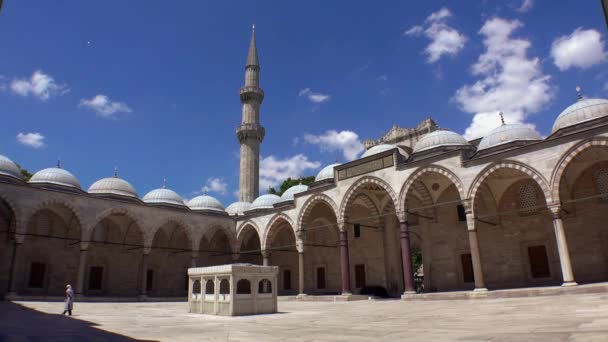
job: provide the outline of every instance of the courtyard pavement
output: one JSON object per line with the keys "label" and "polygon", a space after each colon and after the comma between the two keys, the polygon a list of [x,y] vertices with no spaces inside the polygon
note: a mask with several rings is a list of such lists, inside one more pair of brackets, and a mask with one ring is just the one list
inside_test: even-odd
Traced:
{"label": "courtyard pavement", "polygon": [[58,315],[62,310],[62,302],[0,302],[0,341],[228,341],[544,341],[608,341],[608,293],[521,298],[464,300],[405,301],[395,300],[343,302],[309,302],[279,301],[279,314],[238,317],[219,317],[187,313],[187,303],[76,303],[72,318]]}

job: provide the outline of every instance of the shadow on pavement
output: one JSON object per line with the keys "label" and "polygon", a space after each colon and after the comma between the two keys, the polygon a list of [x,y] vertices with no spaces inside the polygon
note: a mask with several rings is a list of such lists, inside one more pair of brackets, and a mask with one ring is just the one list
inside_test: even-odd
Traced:
{"label": "shadow on pavement", "polygon": [[96,328],[94,323],[67,316],[43,313],[20,305],[12,302],[0,301],[0,342],[23,341],[139,341],[144,341],[105,331]]}

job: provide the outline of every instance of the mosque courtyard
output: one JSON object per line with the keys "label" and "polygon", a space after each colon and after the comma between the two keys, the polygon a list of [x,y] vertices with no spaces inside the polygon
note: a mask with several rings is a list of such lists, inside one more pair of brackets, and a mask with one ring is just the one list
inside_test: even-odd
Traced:
{"label": "mosque courtyard", "polygon": [[466,300],[420,300],[412,301],[390,300],[343,302],[300,302],[279,300],[279,314],[235,317],[220,317],[187,313],[187,304],[183,302],[157,303],[76,303],[74,317],[61,317],[62,304],[57,302],[0,302],[0,341],[224,341],[604,341],[608,340],[608,293],[567,295],[520,298]]}

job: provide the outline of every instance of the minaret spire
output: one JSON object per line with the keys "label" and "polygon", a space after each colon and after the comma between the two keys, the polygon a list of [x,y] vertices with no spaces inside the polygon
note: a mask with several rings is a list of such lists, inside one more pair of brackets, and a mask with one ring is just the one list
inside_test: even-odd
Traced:
{"label": "minaret spire", "polygon": [[246,66],[258,66],[259,68],[259,62],[258,58],[256,42],[255,37],[255,24],[253,24],[252,27],[252,34],[249,49]]}
{"label": "minaret spire", "polygon": [[240,143],[240,170],[239,193],[239,201],[251,202],[259,196],[259,163],[260,145],[264,138],[265,134],[265,130],[260,124],[260,106],[264,98],[264,91],[259,87],[260,73],[260,69],[255,36],[255,26],[252,26],[252,32],[245,69],[245,84],[240,90],[240,98],[242,105],[242,118],[241,125],[237,128],[236,133]]}

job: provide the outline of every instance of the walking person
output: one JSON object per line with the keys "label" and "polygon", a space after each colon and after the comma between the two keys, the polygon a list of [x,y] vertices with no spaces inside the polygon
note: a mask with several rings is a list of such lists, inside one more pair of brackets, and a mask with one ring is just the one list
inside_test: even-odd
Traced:
{"label": "walking person", "polygon": [[65,295],[66,293],[64,311],[62,312],[62,316],[63,315],[67,312],[71,317],[72,313],[74,298],[74,292],[71,286],[70,284],[66,285],[66,290]]}

